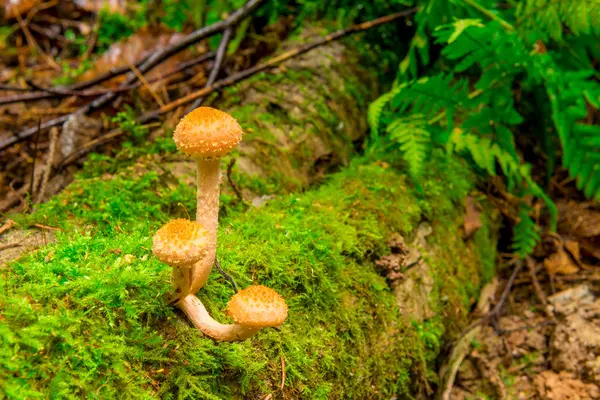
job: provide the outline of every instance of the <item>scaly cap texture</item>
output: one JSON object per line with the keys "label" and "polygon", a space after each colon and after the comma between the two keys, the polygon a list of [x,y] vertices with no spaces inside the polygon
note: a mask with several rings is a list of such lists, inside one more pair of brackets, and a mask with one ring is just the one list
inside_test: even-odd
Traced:
{"label": "scaly cap texture", "polygon": [[252,327],[271,327],[281,325],[287,317],[287,306],[285,301],[278,293],[271,289],[261,285],[249,287],[240,291],[232,297],[227,307],[227,313],[239,324]]}
{"label": "scaly cap texture", "polygon": [[163,262],[173,267],[190,266],[199,260],[206,254],[209,237],[209,232],[199,223],[185,219],[176,219],[171,221],[159,229],[153,238],[153,253]]}
{"label": "scaly cap texture", "polygon": [[242,138],[242,129],[235,119],[225,112],[209,107],[199,107],[187,114],[179,123],[174,132],[173,138],[179,150],[191,156],[206,158],[218,158],[228,154],[238,145]]}

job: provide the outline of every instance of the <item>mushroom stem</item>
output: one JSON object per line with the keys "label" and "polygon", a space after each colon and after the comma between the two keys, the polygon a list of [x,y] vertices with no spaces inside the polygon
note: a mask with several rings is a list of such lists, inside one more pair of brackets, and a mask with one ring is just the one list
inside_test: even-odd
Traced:
{"label": "mushroom stem", "polygon": [[197,202],[196,221],[202,224],[209,233],[208,247],[206,253],[203,258],[194,265],[192,272],[192,279],[189,292],[195,293],[204,286],[210,274],[216,255],[219,203],[219,186],[221,177],[220,166],[220,159],[199,159],[197,161]]}
{"label": "mushroom stem", "polygon": [[191,269],[189,265],[184,267],[173,267],[172,275],[173,287],[174,291],[169,299],[169,303],[173,303],[186,297],[189,293],[190,286],[191,282]]}
{"label": "mushroom stem", "polygon": [[262,327],[251,327],[238,324],[222,324],[212,318],[200,300],[195,295],[191,294],[180,301],[179,306],[192,322],[194,326],[200,330],[206,335],[218,341],[231,341],[244,340],[256,334]]}

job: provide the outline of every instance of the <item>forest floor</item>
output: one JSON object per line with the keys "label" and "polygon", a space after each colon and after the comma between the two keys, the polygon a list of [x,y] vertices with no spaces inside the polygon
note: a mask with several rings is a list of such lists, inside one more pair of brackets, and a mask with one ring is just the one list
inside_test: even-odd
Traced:
{"label": "forest floor", "polygon": [[[481,312],[474,312],[472,320],[483,324],[464,333],[472,342],[451,357],[459,360],[454,383],[446,388],[447,399],[483,399],[488,398],[509,399],[600,399],[600,277],[597,241],[600,233],[600,213],[587,205],[574,202],[558,202],[562,215],[558,234],[547,238],[535,255],[544,261],[536,264],[531,257],[521,267],[507,292],[508,278],[489,286],[494,293],[491,297],[495,306],[502,302],[503,307],[490,318],[484,320]],[[515,269],[507,267],[502,275],[512,275]]]}

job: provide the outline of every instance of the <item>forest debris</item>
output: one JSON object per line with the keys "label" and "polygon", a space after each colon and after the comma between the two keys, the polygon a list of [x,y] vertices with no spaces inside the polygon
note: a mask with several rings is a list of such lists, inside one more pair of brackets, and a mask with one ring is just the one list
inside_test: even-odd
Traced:
{"label": "forest debris", "polygon": [[569,240],[565,240],[564,245],[565,250],[573,257],[577,264],[581,264],[580,255],[580,247],[578,242],[577,241]]}
{"label": "forest debris", "polygon": [[595,302],[583,306],[577,307],[574,313],[565,317],[556,327],[550,343],[551,367],[556,371],[565,371],[575,374],[576,377],[581,377],[585,375],[587,362],[594,362],[600,353],[600,325],[598,325],[597,317],[600,316],[600,299]]}
{"label": "forest debris", "polygon": [[560,292],[548,297],[548,302],[553,306],[553,310],[563,315],[567,315],[573,313],[582,305],[592,303],[595,299],[587,284],[583,284]]}
{"label": "forest debris", "polygon": [[[172,45],[183,39],[184,35],[177,33],[160,33],[158,35],[148,31],[140,31],[122,40],[111,45],[108,49],[99,59],[94,62],[94,68],[81,75],[79,81],[85,81],[107,72],[114,68],[125,66],[134,65],[147,56],[153,53],[158,49]],[[186,56],[187,52],[182,52],[175,56],[170,58],[160,65],[162,67],[153,70],[144,75],[147,80],[151,80],[156,77],[164,75],[175,68],[182,58]],[[111,88],[119,84],[124,80],[123,76],[113,79],[109,81]]]}
{"label": "forest debris", "polygon": [[463,223],[465,234],[467,238],[469,237],[482,226],[480,205],[479,205],[474,197],[468,196],[465,199],[465,208],[464,223]]}
{"label": "forest debris", "polygon": [[4,0],[3,2],[5,9],[5,19],[10,19],[15,18],[24,14],[31,10],[34,7],[42,2],[42,0]]}
{"label": "forest debris", "polygon": [[48,231],[22,230],[15,230],[9,232],[0,239],[0,261],[0,266],[20,257],[21,255],[34,249],[55,241],[55,236],[54,232]]}
{"label": "forest debris", "polygon": [[595,385],[585,383],[573,377],[572,375],[565,371],[558,373],[551,371],[544,371],[533,378],[540,398],[547,399],[575,400],[592,399],[600,399],[600,389]]}
{"label": "forest debris", "polygon": [[560,218],[558,222],[559,231],[568,233],[576,237],[583,237],[587,238],[591,237],[600,236],[600,211],[593,208],[588,204],[574,201],[559,201],[557,205],[559,212]]}
{"label": "forest debris", "polygon": [[[441,367],[439,375],[441,384],[440,389],[440,399],[447,400],[454,398],[453,388],[457,373],[463,361],[469,352],[471,345],[481,330],[481,326],[476,326],[460,338],[453,348],[449,357],[445,364]],[[485,314],[489,312],[491,300],[496,292],[499,283],[496,277],[491,282],[486,285],[481,291],[479,300],[477,304],[477,312],[481,314]]]}
{"label": "forest debris", "polygon": [[0,234],[1,234],[10,229],[16,225],[16,223],[14,220],[10,219],[0,227]]}
{"label": "forest debris", "polygon": [[72,114],[63,125],[62,133],[59,137],[59,146],[62,157],[60,160],[54,159],[53,163],[55,167],[64,159],[76,150],[82,145],[98,135],[102,128],[102,123],[100,120],[86,116],[82,114]]}
{"label": "forest debris", "polygon": [[550,276],[557,274],[566,275],[577,273],[579,271],[579,267],[575,262],[563,248],[559,248],[556,252],[552,254],[544,260],[543,264],[547,271]]}
{"label": "forest debris", "polygon": [[74,3],[80,8],[86,11],[91,12],[98,12],[103,9],[107,9],[111,13],[117,13],[124,14],[126,10],[125,11],[126,0],[75,0]]}

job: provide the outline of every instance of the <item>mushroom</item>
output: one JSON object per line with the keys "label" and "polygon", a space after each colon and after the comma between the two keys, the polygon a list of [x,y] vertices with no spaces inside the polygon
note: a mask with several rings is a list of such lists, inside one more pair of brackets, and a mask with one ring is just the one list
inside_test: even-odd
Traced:
{"label": "mushroom", "polygon": [[233,318],[235,324],[221,324],[211,317],[202,303],[195,295],[190,294],[181,301],[180,307],[190,319],[195,327],[199,329],[208,336],[218,341],[229,341],[244,340],[254,335],[263,327],[275,327],[281,325],[287,317],[287,306],[285,301],[276,291],[261,285],[255,285],[240,291],[232,297],[227,307],[227,314]]}
{"label": "mushroom", "polygon": [[157,231],[153,238],[153,245],[152,250],[155,256],[161,261],[173,267],[173,278],[174,294],[170,300],[172,302],[182,299],[189,294],[191,282],[191,271],[193,265],[205,256],[209,247],[210,235],[208,231],[199,223],[185,219],[176,219],[167,223]]}
{"label": "mushroom", "polygon": [[179,123],[174,132],[173,138],[179,150],[195,159],[197,166],[197,204],[196,221],[202,224],[210,234],[209,247],[204,257],[194,266],[192,274],[191,293],[196,293],[206,282],[215,260],[217,236],[219,203],[219,185],[221,177],[220,166],[220,158],[228,154],[237,147],[242,138],[242,129],[235,119],[225,112],[209,107],[199,107],[187,114]]}

